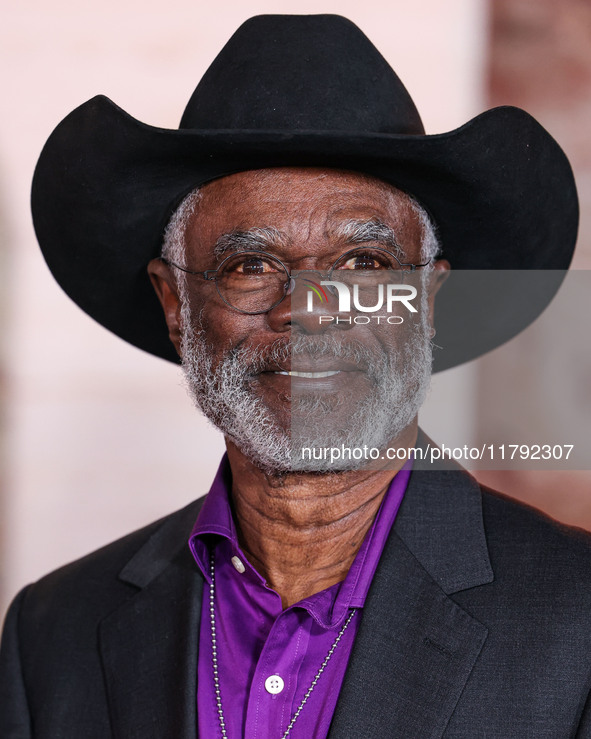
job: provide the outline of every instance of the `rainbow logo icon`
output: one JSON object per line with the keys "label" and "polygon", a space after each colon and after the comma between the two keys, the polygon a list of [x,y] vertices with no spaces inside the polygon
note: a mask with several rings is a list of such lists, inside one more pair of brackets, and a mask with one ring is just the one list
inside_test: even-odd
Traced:
{"label": "rainbow logo icon", "polygon": [[328,297],[323,287],[319,284],[313,281],[308,278],[304,278],[303,281],[309,289],[307,301],[307,309],[310,313],[313,309],[312,303],[313,299],[313,294],[316,294],[320,300],[321,303],[328,302]]}

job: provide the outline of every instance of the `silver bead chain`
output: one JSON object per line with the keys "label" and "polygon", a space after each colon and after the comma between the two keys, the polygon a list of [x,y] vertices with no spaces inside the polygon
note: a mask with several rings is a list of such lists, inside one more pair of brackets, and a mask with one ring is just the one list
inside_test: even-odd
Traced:
{"label": "silver bead chain", "polygon": [[[225,722],[220,689],[220,683],[218,669],[216,628],[215,615],[215,573],[214,554],[213,550],[210,554],[210,571],[211,583],[209,600],[210,604],[211,639],[214,683],[218,716],[221,732],[223,739],[228,739]],[[287,728],[281,739],[287,739],[297,719],[325,669],[343,635],[355,613],[355,609],[351,609],[350,613],[333,643],[300,704],[293,715]]]}

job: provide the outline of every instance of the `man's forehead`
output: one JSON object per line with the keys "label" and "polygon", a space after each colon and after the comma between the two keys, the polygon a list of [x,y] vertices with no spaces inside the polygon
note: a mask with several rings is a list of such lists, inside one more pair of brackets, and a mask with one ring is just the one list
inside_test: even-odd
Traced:
{"label": "man's forehead", "polygon": [[235,231],[247,231],[259,228],[274,228],[289,239],[290,235],[301,237],[302,233],[320,230],[326,236],[340,237],[351,222],[365,223],[377,221],[411,233],[416,232],[417,218],[410,197],[390,184],[364,174],[347,171],[316,168],[283,168],[246,171],[220,178],[202,187],[200,200],[189,227],[189,237],[199,237],[211,244],[221,235]]}

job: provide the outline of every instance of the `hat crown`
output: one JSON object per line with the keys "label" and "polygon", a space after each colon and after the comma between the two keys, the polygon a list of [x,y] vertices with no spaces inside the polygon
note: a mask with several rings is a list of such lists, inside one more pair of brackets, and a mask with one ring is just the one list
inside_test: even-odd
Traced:
{"label": "hat crown", "polygon": [[355,24],[339,15],[260,15],[247,20],[233,35],[208,69],[189,101],[180,124],[181,129],[306,130],[333,130],[401,134],[423,134],[424,130],[418,111],[403,84],[381,54]]}

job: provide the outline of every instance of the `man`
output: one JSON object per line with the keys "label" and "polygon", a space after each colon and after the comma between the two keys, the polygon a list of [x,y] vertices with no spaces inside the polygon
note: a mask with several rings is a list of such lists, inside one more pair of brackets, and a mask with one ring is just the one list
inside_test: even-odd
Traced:
{"label": "man", "polygon": [[[45,257],[61,285],[87,312],[124,338],[161,357],[181,357],[194,401],[225,434],[228,453],[206,498],[32,584],[16,597],[6,621],[1,660],[2,736],[19,737],[489,737],[591,737],[589,538],[480,486],[459,468],[423,469],[421,453],[431,443],[418,431],[417,413],[426,392],[435,326],[442,350],[434,359],[436,369],[465,361],[513,336],[535,316],[488,317],[492,295],[483,288],[467,307],[451,288],[453,269],[567,269],[576,238],[576,195],[568,162],[551,137],[525,113],[510,108],[491,111],[446,136],[425,137],[415,106],[395,74],[356,27],[337,16],[261,16],[241,27],[211,66],[187,106],[179,131],[150,130],[103,98],[94,98],[63,121],[47,143],[36,171],[33,192],[35,226]],[[358,443],[379,450],[377,460],[304,456],[304,445],[324,448]],[[380,306],[389,295],[384,321],[367,322],[370,294]],[[530,300],[538,313],[552,295]],[[386,462],[381,453],[415,450]]]}

